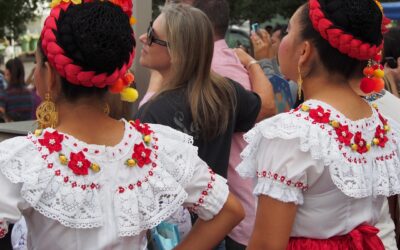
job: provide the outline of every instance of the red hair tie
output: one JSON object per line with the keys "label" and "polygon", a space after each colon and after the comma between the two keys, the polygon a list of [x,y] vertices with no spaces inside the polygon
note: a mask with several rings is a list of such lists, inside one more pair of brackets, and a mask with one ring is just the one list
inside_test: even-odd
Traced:
{"label": "red hair tie", "polygon": [[[383,47],[383,42],[378,46],[368,43],[362,41],[356,38],[352,35],[337,27],[326,17],[321,8],[321,6],[318,0],[309,0],[309,14],[311,22],[315,30],[317,30],[323,38],[329,42],[331,46],[337,49],[342,53],[347,55],[352,58],[357,59],[362,61],[370,59],[379,54]],[[383,26],[387,20],[384,17]]]}

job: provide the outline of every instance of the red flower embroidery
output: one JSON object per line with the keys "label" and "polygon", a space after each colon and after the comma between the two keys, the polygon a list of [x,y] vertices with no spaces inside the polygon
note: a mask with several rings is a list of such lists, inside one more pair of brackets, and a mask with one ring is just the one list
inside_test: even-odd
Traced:
{"label": "red flower embroidery", "polygon": [[335,129],[336,133],[338,137],[339,142],[340,142],[348,146],[351,144],[351,139],[353,138],[353,134],[349,131],[349,129],[347,125],[340,125],[339,127]]}
{"label": "red flower embroidery", "polygon": [[379,141],[380,142],[376,145],[378,145],[383,148],[388,141],[388,139],[386,135],[386,131],[382,128],[380,127],[382,126],[378,126],[376,129],[375,136]]}
{"label": "red flower embroidery", "polygon": [[366,141],[362,138],[362,133],[357,131],[354,137],[354,141],[357,146],[357,152],[359,152],[361,154],[366,153],[368,150]]}
{"label": "red flower embroidery", "polygon": [[79,175],[88,175],[88,169],[90,168],[91,164],[91,162],[84,157],[86,156],[82,153],[84,152],[75,153],[77,154],[71,152],[70,156],[70,160],[68,164],[68,167],[72,170],[74,174]]}
{"label": "red flower embroidery", "polygon": [[54,133],[45,132],[43,136],[43,138],[38,140],[40,144],[48,149],[50,154],[54,152],[60,152],[62,148],[62,146],[61,144],[64,138],[64,136],[56,131],[52,132]]}
{"label": "red flower embroidery", "polygon": [[132,158],[135,159],[139,167],[142,167],[147,164],[150,164],[151,162],[150,156],[152,151],[150,149],[146,148],[144,144],[142,143],[138,144],[135,144],[134,147],[134,153],[132,154]]}
{"label": "red flower embroidery", "polygon": [[141,123],[140,120],[136,119],[138,120],[134,120],[136,121],[134,122],[131,121],[131,125],[134,126],[137,131],[144,135],[148,135],[152,133],[153,132],[150,128],[148,124]]}
{"label": "red flower embroidery", "polygon": [[379,112],[378,114],[379,118],[383,125],[387,125],[387,119],[385,119]]}
{"label": "red flower embroidery", "polygon": [[330,112],[325,112],[325,110],[320,106],[319,105],[317,109],[310,109],[309,113],[311,118],[316,122],[321,123],[329,123],[330,119]]}

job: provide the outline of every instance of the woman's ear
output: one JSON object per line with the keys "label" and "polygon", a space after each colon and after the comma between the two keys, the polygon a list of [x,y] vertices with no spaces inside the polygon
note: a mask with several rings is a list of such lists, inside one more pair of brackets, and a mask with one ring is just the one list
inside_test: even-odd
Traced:
{"label": "woman's ear", "polygon": [[59,95],[60,89],[60,78],[58,72],[47,62],[45,62],[46,72],[46,82],[47,86],[46,87],[46,91],[51,94],[52,97],[55,98]]}
{"label": "woman's ear", "polygon": [[313,66],[313,58],[315,50],[311,43],[309,41],[305,41],[302,46],[301,51],[301,53],[299,59],[299,65],[301,66],[303,73],[304,71],[304,76],[308,76],[311,71]]}

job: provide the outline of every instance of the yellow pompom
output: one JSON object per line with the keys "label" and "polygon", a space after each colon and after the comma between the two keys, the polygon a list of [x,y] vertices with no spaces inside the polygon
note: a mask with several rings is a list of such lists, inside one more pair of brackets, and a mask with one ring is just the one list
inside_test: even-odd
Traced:
{"label": "yellow pompom", "polygon": [[351,147],[353,151],[357,151],[358,149],[358,145],[354,144],[352,144]]}
{"label": "yellow pompom", "polygon": [[43,130],[41,129],[36,129],[34,133],[35,136],[38,137],[42,134]]}
{"label": "yellow pompom", "polygon": [[384,129],[386,132],[390,131],[390,126],[388,125],[384,125]]}
{"label": "yellow pompom", "polygon": [[310,106],[304,105],[301,106],[302,111],[308,112],[310,108],[308,107]]}
{"label": "yellow pompom", "polygon": [[100,171],[100,166],[98,164],[92,163],[91,168],[95,173],[96,171],[96,173]]}
{"label": "yellow pompom", "polygon": [[368,152],[371,148],[371,144],[368,143],[366,146]]}
{"label": "yellow pompom", "polygon": [[130,159],[126,161],[126,165],[129,167],[134,167],[136,165],[136,161],[132,159]]}
{"label": "yellow pompom", "polygon": [[337,128],[341,125],[340,124],[338,121],[334,120],[331,122],[331,126],[335,128]]}
{"label": "yellow pompom", "polygon": [[145,143],[149,143],[151,140],[151,136],[150,135],[146,135],[145,137],[144,135],[144,139]]}
{"label": "yellow pompom", "polygon": [[60,163],[63,165],[67,165],[68,164],[68,160],[66,156],[62,154],[60,154],[59,157]]}
{"label": "yellow pompom", "polygon": [[374,76],[378,78],[383,78],[384,76],[384,71],[380,69],[376,69],[375,71],[374,69]]}
{"label": "yellow pompom", "polygon": [[137,90],[131,87],[126,87],[128,88],[123,89],[121,93],[120,92],[122,101],[130,102],[134,102],[138,99],[139,95]]}
{"label": "yellow pompom", "polygon": [[381,141],[377,138],[374,138],[373,140],[373,144],[378,145],[380,142]]}

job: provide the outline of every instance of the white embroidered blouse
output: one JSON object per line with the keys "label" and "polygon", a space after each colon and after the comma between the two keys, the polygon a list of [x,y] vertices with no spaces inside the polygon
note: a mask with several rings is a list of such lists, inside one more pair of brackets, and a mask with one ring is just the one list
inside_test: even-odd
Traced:
{"label": "white embroidered blouse", "polygon": [[377,221],[384,197],[400,193],[400,126],[382,117],[376,109],[372,108],[373,113],[371,117],[355,121],[349,120],[342,114],[324,102],[313,100],[309,100],[297,109],[287,113],[281,114],[261,122],[244,136],[249,144],[241,154],[243,160],[236,170],[243,176],[257,178],[257,183],[254,190],[255,195],[266,195],[284,202],[293,202],[299,205],[291,236],[324,239],[335,236],[346,234],[362,223],[368,223],[374,226]]}
{"label": "white embroidered blouse", "polygon": [[5,235],[8,222],[14,223],[24,214],[28,227],[28,249],[147,249],[146,230],[154,227],[173,213],[182,205],[193,210],[204,220],[210,220],[221,210],[228,197],[228,189],[225,179],[213,173],[197,155],[197,148],[193,146],[191,137],[161,125],[148,125],[125,122],[125,132],[122,141],[113,148],[99,145],[89,145],[69,135],[60,133],[52,129],[46,129],[38,136],[30,134],[26,137],[17,137],[0,143],[0,237]]}

